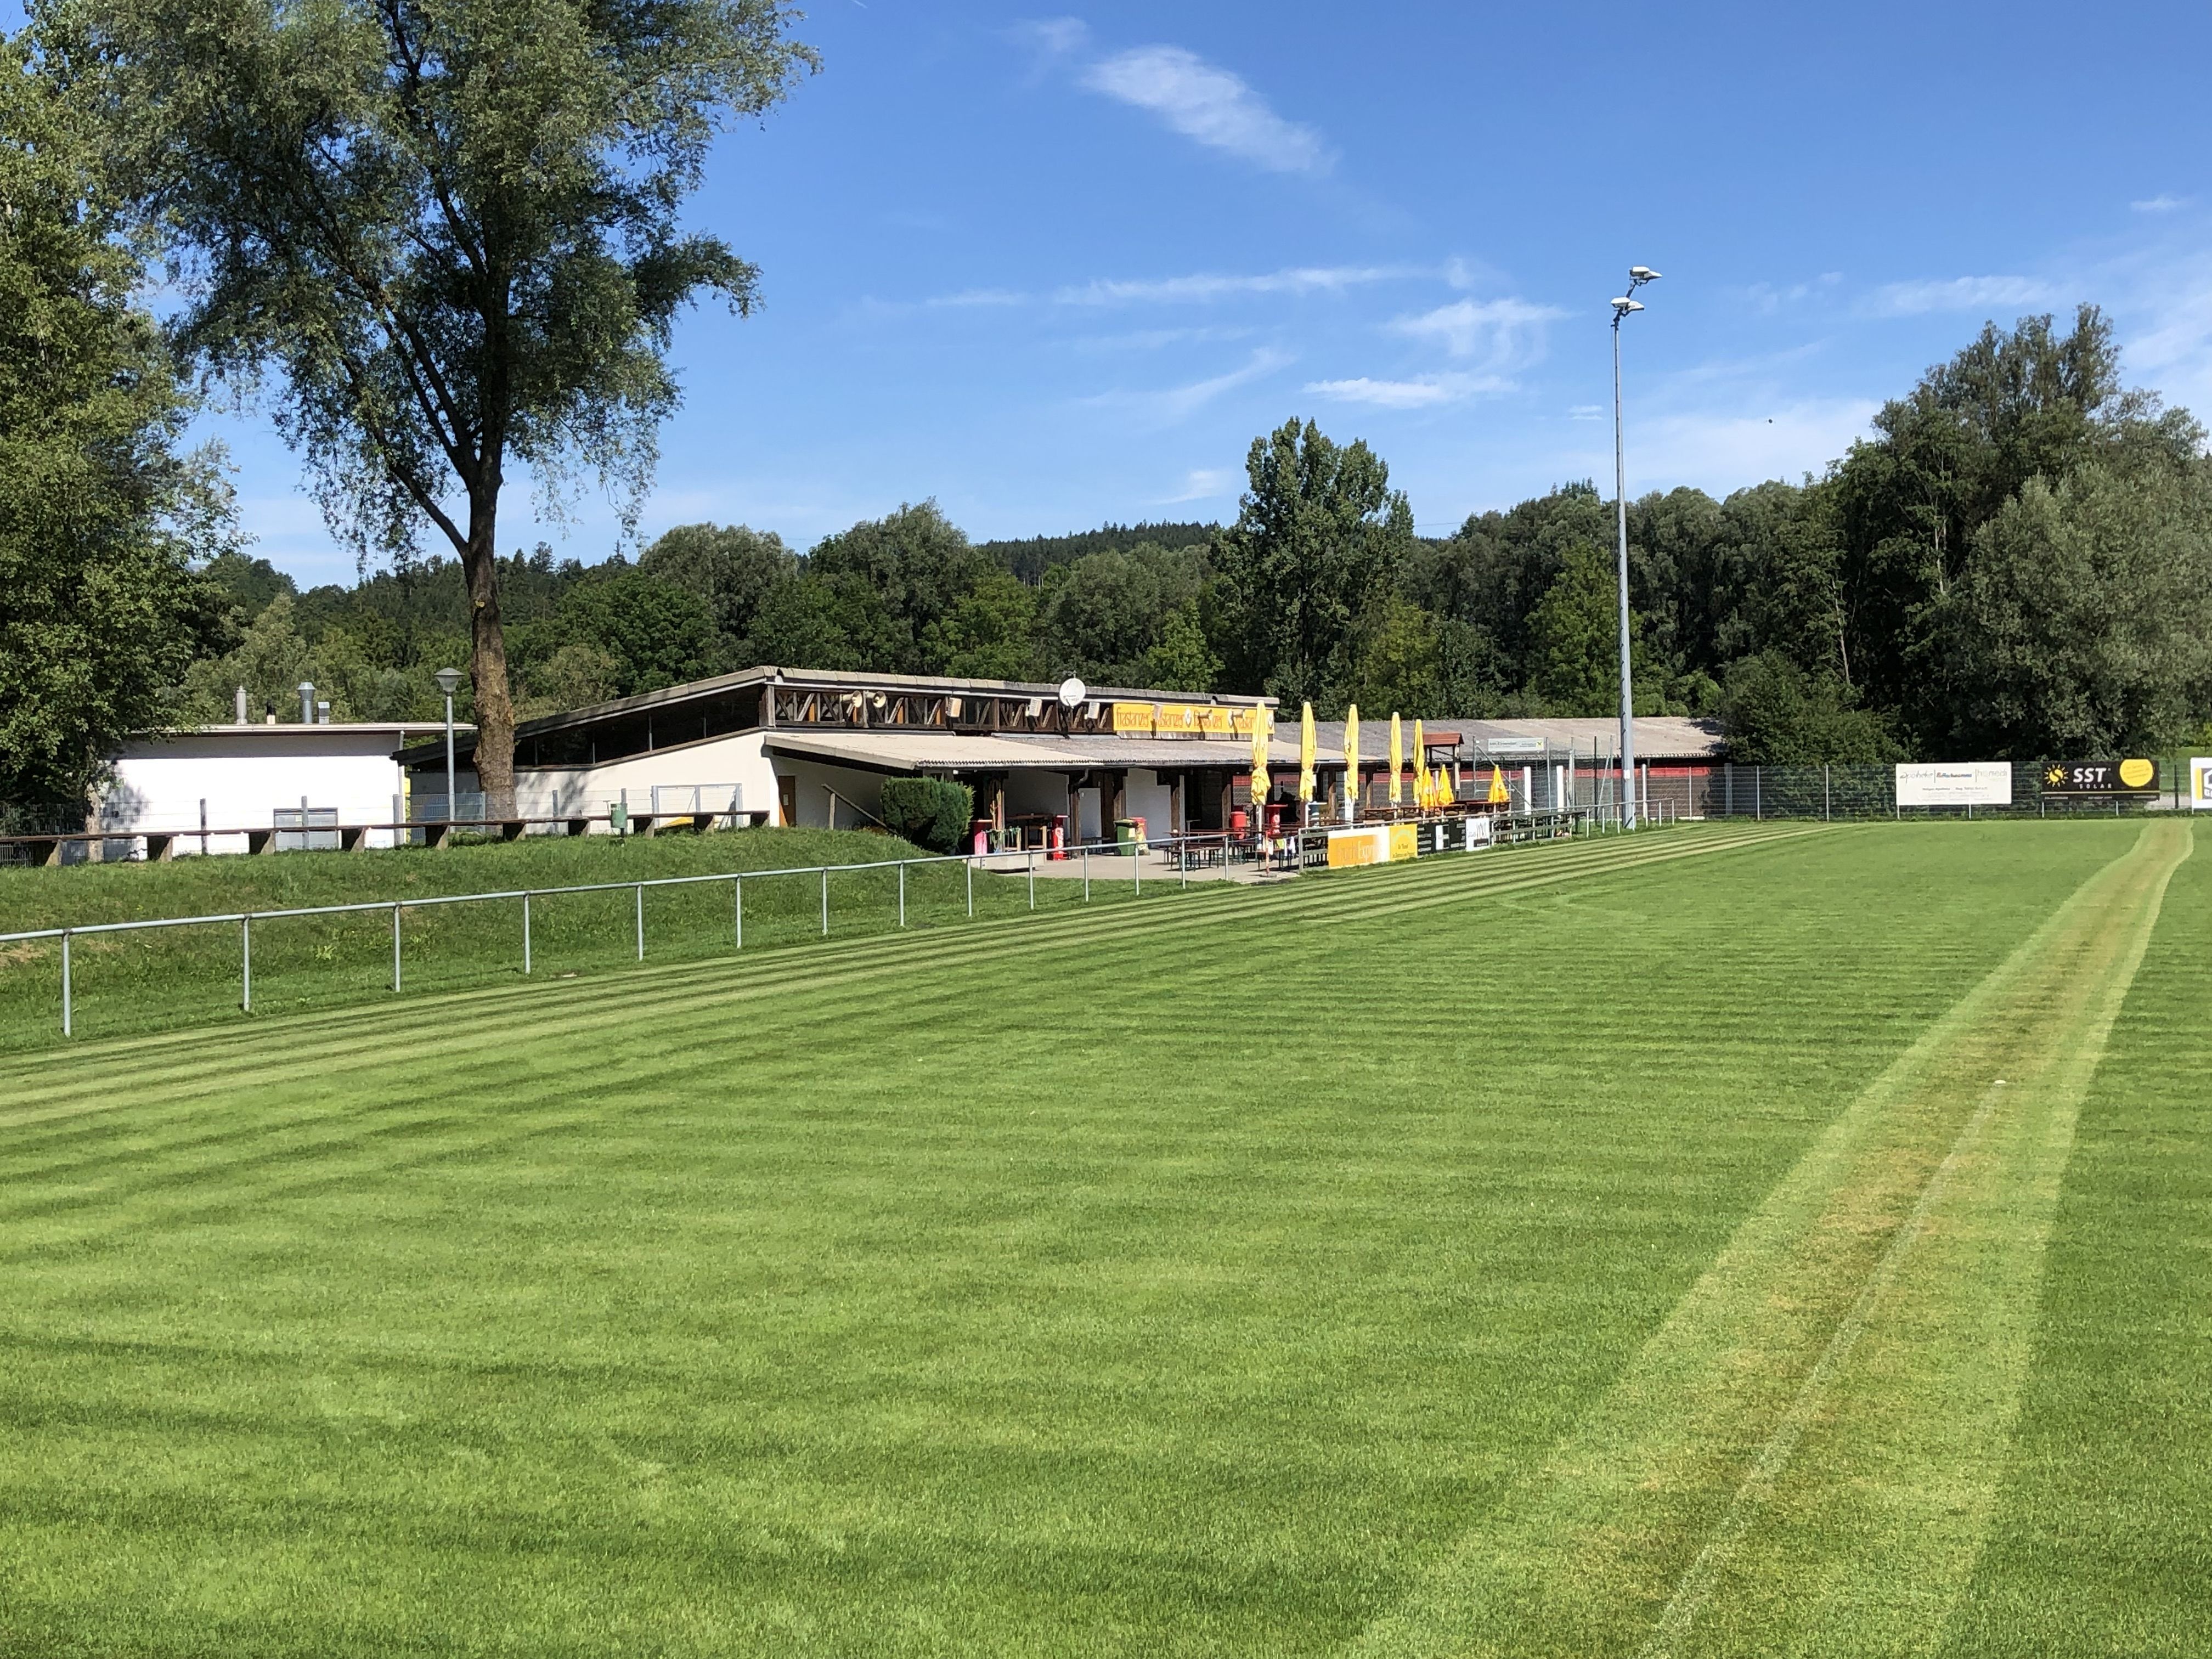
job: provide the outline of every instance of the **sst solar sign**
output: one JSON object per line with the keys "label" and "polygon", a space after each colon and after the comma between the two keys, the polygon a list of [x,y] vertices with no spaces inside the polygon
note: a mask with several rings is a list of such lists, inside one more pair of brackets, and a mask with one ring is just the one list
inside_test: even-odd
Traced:
{"label": "sst solar sign", "polygon": [[2130,758],[2116,762],[2084,763],[2053,763],[2045,768],[2041,787],[2044,796],[2100,799],[2155,794],[2157,791],[2157,767],[2153,761],[2143,758]]}

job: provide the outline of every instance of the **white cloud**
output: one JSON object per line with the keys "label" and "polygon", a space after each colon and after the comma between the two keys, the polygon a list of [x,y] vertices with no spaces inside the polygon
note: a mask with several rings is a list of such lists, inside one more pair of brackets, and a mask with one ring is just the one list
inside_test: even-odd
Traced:
{"label": "white cloud", "polygon": [[1018,291],[999,289],[975,289],[930,298],[922,303],[934,308],[960,308],[1018,306],[1028,302],[1028,296]]}
{"label": "white cloud", "polygon": [[1158,349],[1171,345],[1201,343],[1237,340],[1251,337],[1256,331],[1248,326],[1221,325],[1132,331],[1116,334],[1081,337],[1070,342],[1074,349],[1094,352]]}
{"label": "white cloud", "polygon": [[1569,419],[1579,421],[1593,421],[1603,418],[1606,411],[1602,404],[1579,404],[1570,407],[1566,412]]}
{"label": "white cloud", "polygon": [[1905,316],[1948,311],[1972,311],[2039,304],[2053,299],[2055,291],[2043,280],[2017,276],[1990,276],[1893,283],[1878,289],[1872,297],[1869,308],[1878,316]]}
{"label": "white cloud", "polygon": [[1187,473],[1182,484],[1176,493],[1157,498],[1150,504],[1162,506],[1178,505],[1194,501],[1219,499],[1235,493],[1235,482],[1239,475],[1229,469],[1194,469]]}
{"label": "white cloud", "polygon": [[[1626,439],[1630,494],[1677,483],[1695,484],[1719,495],[1768,478],[1796,478],[1808,471],[1817,473],[1868,432],[1880,404],[1871,398],[1806,399],[1755,413],[1686,412],[1640,423],[1632,419]],[[1609,471],[1609,447],[1601,459]]]}
{"label": "white cloud", "polygon": [[1082,77],[1085,87],[1152,112],[1179,134],[1271,170],[1289,173],[1326,173],[1334,158],[1315,129],[1281,118],[1241,77],[1177,46],[1153,46],[1121,52],[1092,64]]}
{"label": "white cloud", "polygon": [[1012,26],[1007,33],[1018,42],[1028,46],[1045,58],[1061,58],[1080,51],[1088,42],[1091,34],[1087,24],[1079,18],[1064,16],[1054,18],[1021,21]]}
{"label": "white cloud", "polygon": [[2131,210],[2138,213],[2153,214],[2168,213],[2185,205],[2185,198],[2177,198],[2170,194],[2162,193],[2151,198],[2132,201],[2130,204]]}
{"label": "white cloud", "polygon": [[1147,392],[1112,392],[1083,400],[1094,406],[1130,408],[1161,425],[1181,421],[1222,394],[1276,371],[1295,360],[1291,354],[1271,347],[1256,349],[1242,368],[1178,387]]}
{"label": "white cloud", "polygon": [[1490,301],[1461,300],[1418,315],[1398,318],[1388,325],[1391,332],[1440,345],[1454,358],[1483,357],[1494,368],[1532,362],[1542,356],[1544,325],[1567,315],[1559,308],[1509,297]]}
{"label": "white cloud", "polygon": [[1060,288],[1052,298],[1060,304],[1095,305],[1145,302],[1201,302],[1242,295],[1328,293],[1419,274],[1404,266],[1304,267],[1254,275],[1198,274],[1152,280],[1095,280],[1088,283]]}
{"label": "white cloud", "polygon": [[1341,402],[1394,410],[1422,409],[1459,401],[1481,393],[1509,389],[1510,383],[1497,376],[1447,374],[1400,380],[1384,380],[1365,377],[1309,382],[1304,389],[1309,393]]}

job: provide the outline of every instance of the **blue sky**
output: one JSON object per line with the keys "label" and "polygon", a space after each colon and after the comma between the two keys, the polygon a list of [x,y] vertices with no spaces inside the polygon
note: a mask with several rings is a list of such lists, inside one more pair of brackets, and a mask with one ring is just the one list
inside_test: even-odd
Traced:
{"label": "blue sky", "polygon": [[[690,216],[762,265],[765,307],[748,320],[703,306],[681,320],[673,354],[684,388],[641,529],[708,519],[776,530],[794,544],[929,495],[976,538],[1074,530],[1112,519],[1233,517],[1249,440],[1294,414],[1376,447],[1429,534],[1569,478],[1611,479],[1608,301],[1637,261],[1664,271],[1626,338],[1630,490],[1696,484],[1716,493],[1822,466],[1889,397],[1992,319],[2096,300],[2116,316],[2134,378],[2212,415],[2212,189],[2202,136],[2212,11],[2200,6],[1869,5],[1855,8],[1259,3],[1103,6],[1066,15],[1020,6],[818,0],[799,30],[825,62],[785,107],[725,138]],[[353,575],[266,420],[247,414],[202,422],[232,447],[244,520],[262,553],[307,582]],[[504,501],[501,543],[597,560],[615,546],[615,514],[587,489],[562,524],[542,524],[526,483]]]}

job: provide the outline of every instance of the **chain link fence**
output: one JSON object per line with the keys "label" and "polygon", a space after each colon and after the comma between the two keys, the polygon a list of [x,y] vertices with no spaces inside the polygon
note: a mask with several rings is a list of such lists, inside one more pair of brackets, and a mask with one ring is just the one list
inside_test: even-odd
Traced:
{"label": "chain link fence", "polygon": [[2013,763],[2011,805],[1936,806],[1899,805],[1895,767],[1888,764],[1839,764],[1802,766],[1717,765],[1702,774],[1656,772],[1648,781],[1649,799],[1655,811],[1663,803],[1686,818],[1816,819],[1824,820],[2011,817],[2106,817],[2187,808],[2188,763],[2169,760],[2160,763],[2155,793],[2106,798],[2046,794],[2040,763]]}

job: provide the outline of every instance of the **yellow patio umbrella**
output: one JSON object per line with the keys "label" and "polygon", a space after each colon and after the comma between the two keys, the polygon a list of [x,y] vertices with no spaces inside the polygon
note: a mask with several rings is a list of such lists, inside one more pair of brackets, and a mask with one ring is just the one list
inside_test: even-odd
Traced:
{"label": "yellow patio umbrella", "polygon": [[1302,706],[1300,742],[1300,767],[1298,784],[1298,798],[1301,804],[1310,803],[1315,793],[1316,736],[1311,705],[1309,701]]}
{"label": "yellow patio umbrella", "polygon": [[1389,743],[1389,775],[1388,796],[1390,805],[1395,807],[1401,803],[1401,773],[1404,763],[1404,752],[1401,717],[1395,710],[1390,718]]}
{"label": "yellow patio umbrella", "polygon": [[1254,708],[1251,729],[1250,772],[1251,775],[1250,796],[1251,830],[1255,836],[1264,832],[1264,806],[1270,787],[1269,763],[1272,713],[1265,705]]}
{"label": "yellow patio umbrella", "polygon": [[1434,769],[1433,805],[1436,810],[1442,811],[1452,805],[1455,799],[1456,792],[1445,767],[1440,763]]}
{"label": "yellow patio umbrella", "polygon": [[[1417,717],[1413,726],[1413,763],[1418,781],[1425,777],[1427,767],[1427,752],[1425,741],[1425,728],[1423,720]],[[1417,797],[1417,803],[1423,810],[1426,809],[1427,803]]]}
{"label": "yellow patio umbrella", "polygon": [[1493,805],[1510,805],[1510,792],[1504,779],[1500,765],[1493,761],[1492,775],[1486,798],[1486,803]]}
{"label": "yellow patio umbrella", "polygon": [[1346,764],[1345,799],[1348,817],[1357,817],[1359,793],[1359,720],[1357,704],[1348,705],[1345,724],[1344,754]]}

